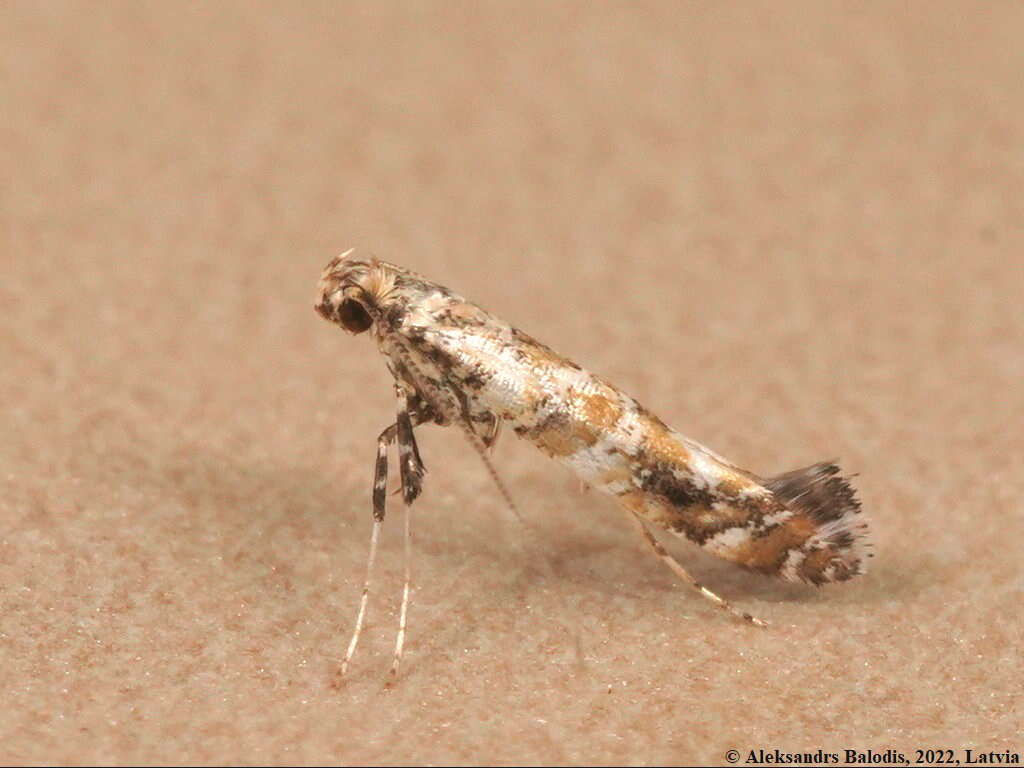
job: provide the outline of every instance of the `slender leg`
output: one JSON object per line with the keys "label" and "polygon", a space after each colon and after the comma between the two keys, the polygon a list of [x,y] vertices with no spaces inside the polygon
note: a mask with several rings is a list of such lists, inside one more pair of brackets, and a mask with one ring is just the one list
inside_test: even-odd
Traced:
{"label": "slender leg", "polygon": [[[377,548],[386,508],[386,497],[388,473],[388,448],[399,436],[401,445],[405,445],[405,454],[402,461],[401,472],[405,488],[414,488],[417,495],[422,487],[421,479],[425,471],[412,431],[413,423],[419,424],[434,418],[426,407],[410,415],[408,408],[400,409],[399,419],[380,433],[377,443],[377,452],[372,496],[373,524],[365,579],[354,629],[340,672],[341,676],[345,675],[358,643],[364,624]],[[405,616],[409,589],[409,542],[408,501],[406,512],[406,584],[402,612],[402,641],[404,637]],[[407,482],[406,477],[416,478]]]}
{"label": "slender leg", "polygon": [[425,468],[420,457],[413,430],[413,424],[409,409],[409,400],[404,390],[398,390],[398,410],[396,418],[396,424],[400,472],[404,500],[407,505],[411,504],[420,494],[422,489],[422,478],[425,472]]}
{"label": "slender leg", "polygon": [[650,532],[641,518],[633,512],[629,513],[636,524],[640,533],[651,546],[657,555],[676,575],[706,598],[727,612],[736,617],[761,627],[768,626],[766,622],[753,616],[748,613],[737,610],[730,603],[699,583],[663,546]]}
{"label": "slender leg", "polygon": [[388,467],[387,453],[389,444],[393,441],[397,430],[396,425],[392,425],[379,434],[373,491],[373,525],[365,579],[354,629],[347,651],[341,666],[340,675],[345,675],[358,643],[364,623],[377,547],[385,511],[385,507]]}
{"label": "slender leg", "polygon": [[493,450],[501,433],[502,419],[497,416],[493,416],[491,421],[487,426],[486,431],[482,438],[486,447],[490,450]]}
{"label": "slender leg", "polygon": [[404,391],[398,390],[398,411],[396,422],[404,507],[404,582],[398,633],[396,640],[391,676],[397,676],[404,648],[411,583],[411,504],[422,491],[422,477],[425,469],[420,458],[414,435],[412,421],[409,414],[409,399]]}
{"label": "slender leg", "polygon": [[407,502],[405,506],[404,565],[404,583],[399,626],[391,671],[392,678],[397,675],[403,653],[407,622],[407,615],[410,595],[411,575],[411,532],[410,528],[411,508]]}
{"label": "slender leg", "polygon": [[519,522],[526,526],[526,522],[508,490],[490,459],[488,455],[488,447],[484,439],[474,431],[471,425],[464,421],[459,422],[468,440],[480,457],[507,506]]}

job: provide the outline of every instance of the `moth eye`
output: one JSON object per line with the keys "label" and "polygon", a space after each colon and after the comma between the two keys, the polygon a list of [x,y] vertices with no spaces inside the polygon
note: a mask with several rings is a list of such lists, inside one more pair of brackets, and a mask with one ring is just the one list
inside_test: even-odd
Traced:
{"label": "moth eye", "polygon": [[361,333],[369,329],[373,322],[372,318],[360,302],[354,299],[346,298],[342,302],[338,309],[337,317],[340,324],[348,331],[354,334]]}

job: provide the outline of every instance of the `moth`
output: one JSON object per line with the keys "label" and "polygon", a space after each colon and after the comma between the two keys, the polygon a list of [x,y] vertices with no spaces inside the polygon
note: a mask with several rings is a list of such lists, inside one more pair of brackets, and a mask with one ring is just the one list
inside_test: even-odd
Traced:
{"label": "moth", "polygon": [[316,312],[351,334],[370,334],[393,376],[397,402],[396,420],[379,434],[372,494],[373,524],[365,582],[351,640],[340,671],[344,674],[355,651],[364,622],[371,578],[386,503],[389,446],[397,441],[399,471],[405,510],[405,583],[392,671],[396,674],[403,652],[409,597],[409,507],[421,493],[425,469],[415,438],[416,427],[429,423],[460,428],[480,454],[507,502],[516,509],[487,455],[504,425],[551,457],[569,466],[586,484],[614,497],[659,558],[691,587],[723,609],[755,625],[765,623],[737,609],[698,582],[655,538],[648,525],[671,532],[734,564],[771,576],[816,585],[845,581],[863,573],[870,548],[856,492],[833,461],[765,478],[737,466],[673,429],[630,396],[449,289],[401,267],[350,250],[327,263],[320,280]]}

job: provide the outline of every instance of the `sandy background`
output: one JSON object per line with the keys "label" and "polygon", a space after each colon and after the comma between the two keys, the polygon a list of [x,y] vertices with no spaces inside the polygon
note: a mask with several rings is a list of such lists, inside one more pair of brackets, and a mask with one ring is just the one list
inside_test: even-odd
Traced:
{"label": "sandy background", "polygon": [[[1016,3],[682,4],[78,4],[0,4],[0,307],[0,762],[600,763],[719,762],[727,749],[971,747],[1022,751],[1022,623],[1024,295],[1024,5]],[[839,455],[857,480],[877,545],[872,574],[824,591],[777,585],[674,546],[708,584],[774,624],[765,632],[731,621],[675,583],[608,499],[580,492],[568,473],[507,433],[496,454],[507,483],[545,541],[533,544],[510,522],[472,448],[454,431],[424,428],[419,441],[430,472],[415,522],[415,590],[406,668],[393,690],[384,686],[401,587],[400,514],[389,518],[368,629],[348,683],[334,683],[356,606],[370,525],[369,494],[376,435],[393,417],[388,373],[367,339],[347,337],[311,311],[321,265],[354,244],[446,283],[621,386],[682,431],[765,475]]]}

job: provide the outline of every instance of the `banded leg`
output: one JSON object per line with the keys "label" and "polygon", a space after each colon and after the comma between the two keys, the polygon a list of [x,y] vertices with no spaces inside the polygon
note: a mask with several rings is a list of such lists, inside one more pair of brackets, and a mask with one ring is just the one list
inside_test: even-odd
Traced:
{"label": "banded leg", "polygon": [[397,676],[404,648],[411,583],[411,504],[418,497],[422,490],[422,479],[425,469],[416,444],[410,412],[410,400],[404,390],[398,389],[398,411],[396,419],[397,436],[404,507],[404,582],[399,624],[391,673],[392,677]]}
{"label": "banded leg", "polygon": [[[341,666],[340,677],[345,675],[358,643],[364,624],[377,548],[386,508],[386,496],[388,472],[388,448],[395,440],[399,432],[399,425],[397,421],[380,433],[377,442],[377,452],[372,496],[373,516],[373,525],[365,578],[358,611],[351,639]],[[428,409],[414,412],[411,418],[406,411],[406,418],[410,424],[409,433],[411,435],[411,422],[418,424],[433,418]],[[416,475],[421,479],[425,470],[419,456],[418,449],[413,438],[412,452],[417,470]]]}
{"label": "banded leg", "polygon": [[728,602],[698,582],[664,547],[651,533],[642,519],[634,513],[630,512],[630,515],[636,524],[640,533],[653,549],[656,555],[681,579],[701,594],[704,598],[709,600],[725,611],[738,618],[761,627],[768,626],[767,622],[755,617],[748,613],[739,611]]}
{"label": "banded leg", "polygon": [[[395,425],[398,447],[403,496],[406,505],[410,505],[420,494],[422,490],[422,479],[426,470],[419,453],[413,430],[413,422],[410,413],[411,402],[404,390],[398,389],[397,393],[398,399],[398,408]],[[421,412],[416,412],[419,419]]]}
{"label": "banded leg", "polygon": [[[501,418],[493,414],[486,426],[486,431],[481,435],[469,416],[469,410],[466,397],[452,382],[446,381],[441,385],[424,376],[400,342],[399,347],[403,351],[401,363],[405,373],[415,380],[421,397],[429,399],[429,406],[433,410],[435,422],[442,425],[456,424],[461,428],[470,444],[478,454],[508,508],[530,537],[541,539],[536,530],[523,516],[497,471],[488,454],[500,435]],[[573,638],[578,661],[582,664],[583,652],[578,632]],[[552,576],[557,574],[550,558],[544,560],[546,569]],[[560,605],[565,606],[564,597],[558,593]]]}
{"label": "banded leg", "polygon": [[393,424],[384,430],[378,437],[376,462],[372,496],[373,512],[373,524],[365,577],[358,611],[351,639],[341,666],[340,675],[345,675],[358,643],[364,623],[374,565],[385,509],[388,466],[387,447],[393,442],[397,426]]}

